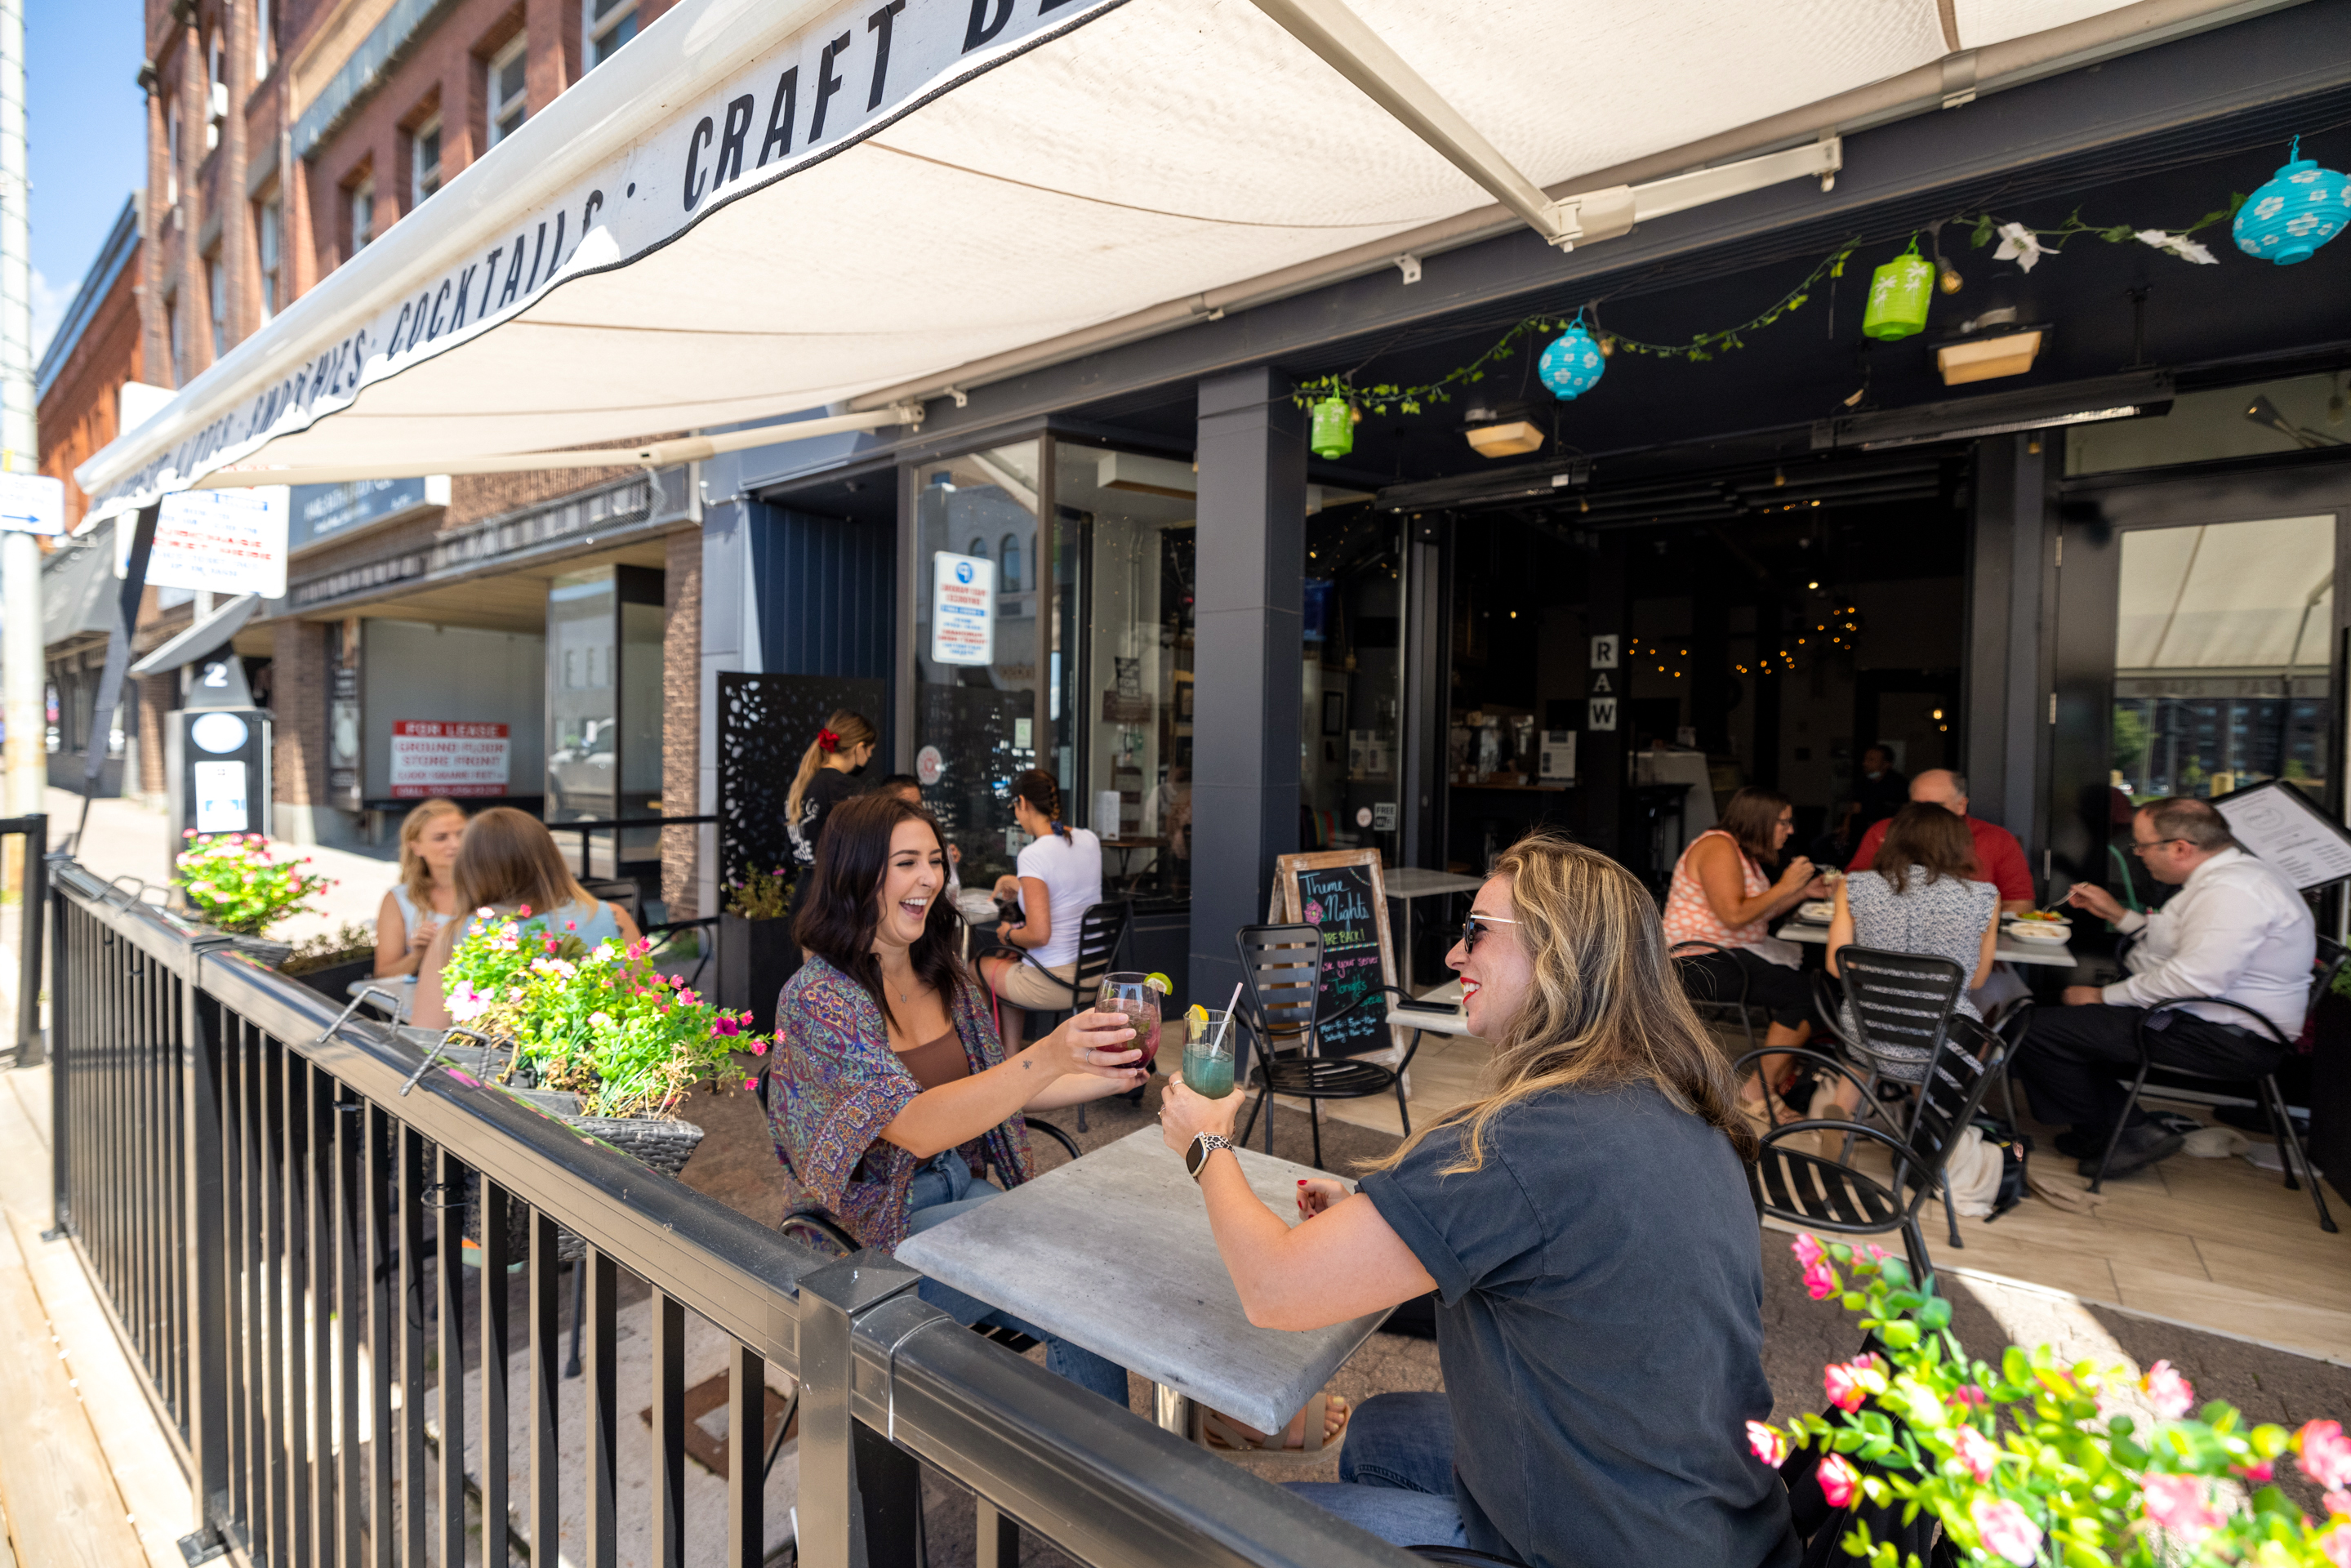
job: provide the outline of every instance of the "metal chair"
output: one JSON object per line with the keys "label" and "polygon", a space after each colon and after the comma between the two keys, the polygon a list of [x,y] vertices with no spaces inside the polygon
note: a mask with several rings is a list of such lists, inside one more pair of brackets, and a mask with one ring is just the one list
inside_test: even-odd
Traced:
{"label": "metal chair", "polygon": [[1267,1106],[1271,1094],[1290,1095],[1310,1101],[1315,1166],[1321,1166],[1319,1103],[1395,1092],[1405,1136],[1412,1131],[1402,1082],[1420,1042],[1418,1030],[1395,1069],[1353,1057],[1325,1058],[1319,1054],[1320,1031],[1367,1005],[1383,1002],[1386,995],[1407,996],[1398,987],[1375,987],[1328,1017],[1318,1016],[1323,947],[1320,928],[1307,924],[1246,925],[1235,936],[1244,982],[1243,1017],[1258,1047],[1249,1081],[1259,1092],[1238,1140],[1245,1145],[1260,1111],[1267,1112],[1267,1153],[1271,1153],[1273,1119]]}
{"label": "metal chair", "polygon": [[[1929,1062],[1908,1127],[1899,1137],[1868,1124],[1805,1120],[1769,1131],[1748,1176],[1759,1213],[1825,1230],[1862,1236],[1899,1230],[1912,1270],[1923,1279],[1932,1267],[1917,1218],[1927,1198],[1940,1192],[1951,1215],[1946,1168],[1951,1150],[1978,1111],[1991,1082],[2006,1062],[2008,1042],[1970,1018],[1959,1014],[1950,1020]],[[1846,1162],[1784,1146],[1793,1134],[1827,1130],[1885,1145],[1894,1157],[1889,1181],[1882,1181]],[[1857,1084],[1861,1078],[1822,1053],[1802,1052]],[[1952,1240],[1960,1246],[1953,1217]]]}
{"label": "metal chair", "polygon": [[[2150,1071],[2158,1065],[2151,1059],[2147,1032],[2153,1020],[2194,1002],[2221,1007],[2244,1017],[2284,1053],[2294,1044],[2268,1016],[2251,1007],[2225,997],[2174,998],[2148,1009],[2140,1019],[2134,1034],[2139,1062],[2122,1110],[2109,1134],[2088,1191],[2100,1191],[2121,1132],[2137,1105]],[[2321,1179],[2294,1129],[2291,1113],[2273,1071],[2252,1080],[2260,1104],[2281,1150],[2284,1186],[2297,1187],[2296,1166],[2308,1186],[2323,1232],[2338,1232],[2325,1200]],[[2309,1005],[2314,1010],[2351,956],[2351,950],[2320,935],[2309,993]],[[2163,1071],[2208,1082],[2243,1082],[2227,1074],[2204,1072],[2164,1062]]]}
{"label": "metal chair", "polygon": [[[1750,1055],[1757,1048],[1752,1014],[1749,999],[1750,979],[1743,966],[1740,967],[1740,993],[1736,1001],[1711,998],[1701,998],[1692,993],[1686,980],[1683,988],[1694,1009],[1705,1019],[1729,1015],[1736,1020],[1743,1032]],[[1677,974],[1682,961],[1714,953],[1728,954],[1734,950],[1708,941],[1691,940],[1674,944],[1668,953],[1677,962]]]}
{"label": "metal chair", "polygon": [[1844,1013],[1851,1018],[1851,1037],[1844,1040],[1871,1075],[1910,1083],[1910,1072],[1923,1072],[1946,1034],[1966,991],[1968,974],[1949,959],[1847,945],[1835,955],[1844,988]]}

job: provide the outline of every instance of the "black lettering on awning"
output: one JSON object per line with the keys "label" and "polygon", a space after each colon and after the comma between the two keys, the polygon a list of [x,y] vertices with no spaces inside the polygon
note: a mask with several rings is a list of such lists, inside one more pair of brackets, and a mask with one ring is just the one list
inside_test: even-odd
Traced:
{"label": "black lettering on awning", "polygon": [[876,57],[872,71],[867,107],[868,111],[877,109],[883,100],[894,20],[897,15],[904,9],[905,0],[888,0],[887,4],[869,16],[866,23],[869,32],[876,33]]}
{"label": "black lettering on awning", "polygon": [[[470,298],[470,283],[476,267],[469,265],[459,274],[455,286],[455,308],[448,324],[449,329],[454,330],[463,327],[467,314]],[[491,265],[495,267],[496,253],[492,253]]]}
{"label": "black lettering on awning", "polygon": [[690,138],[688,154],[685,162],[683,192],[684,211],[692,212],[703,195],[702,177],[698,170],[698,157],[700,150],[711,141],[716,123],[711,117],[705,116],[700,120]]}
{"label": "black lettering on awning", "polygon": [[[433,302],[429,321],[426,325],[427,342],[437,339],[443,329],[442,312],[452,290],[451,282],[445,277],[442,282]],[[462,284],[457,291],[460,316],[463,311],[465,292]]]}
{"label": "black lettering on awning", "polygon": [[396,346],[400,344],[413,312],[417,312],[425,300],[421,296],[419,301],[403,304],[395,324],[392,338]]}
{"label": "black lettering on awning", "polygon": [[836,57],[846,52],[852,41],[852,34],[845,33],[823,47],[820,57],[820,76],[815,97],[809,141],[813,143],[822,136],[828,100],[844,86],[841,78],[832,73]]}
{"label": "black lettering on awning", "polygon": [[776,153],[789,154],[791,149],[793,128],[796,113],[797,66],[783,71],[779,77],[756,166],[763,166]]}
{"label": "black lettering on awning", "polygon": [[556,221],[555,233],[547,277],[544,281],[550,283],[562,263],[562,252],[568,213],[559,209]]}
{"label": "black lettering on awning", "polygon": [[523,254],[526,235],[518,232],[513,246],[507,278],[498,295],[498,308],[502,309],[516,298],[520,288],[523,273]]}
{"label": "black lettering on awning", "polygon": [[[963,51],[967,53],[991,41],[1003,30],[1011,15],[1012,0],[973,0]],[[987,16],[992,5],[994,13],[991,20]]]}
{"label": "black lettering on awning", "polygon": [[740,180],[745,140],[756,112],[756,94],[745,94],[728,102],[711,182],[714,190],[729,178]]}
{"label": "black lettering on awning", "polygon": [[523,292],[526,297],[535,288],[538,277],[540,263],[544,256],[547,235],[547,224],[542,220],[538,226],[533,246],[532,257],[529,272],[523,287]]}
{"label": "black lettering on awning", "polygon": [[475,312],[477,319],[487,315],[491,309],[491,296],[496,282],[498,259],[505,254],[505,246],[499,246],[493,249],[489,256],[486,267],[484,298]]}

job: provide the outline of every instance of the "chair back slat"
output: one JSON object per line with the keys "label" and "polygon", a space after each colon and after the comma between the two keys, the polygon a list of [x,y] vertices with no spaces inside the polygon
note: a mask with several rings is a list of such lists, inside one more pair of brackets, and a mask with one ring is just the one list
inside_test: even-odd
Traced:
{"label": "chair back slat", "polygon": [[1078,956],[1072,986],[1073,1010],[1083,1011],[1094,1005],[1102,976],[1113,968],[1128,935],[1133,915],[1132,903],[1123,899],[1102,901],[1089,907],[1081,920]]}
{"label": "chair back slat", "polygon": [[1973,1121],[2009,1048],[2007,1041],[1964,1014],[1954,1016],[1921,1082],[1907,1140],[1926,1174],[1939,1173],[1958,1134]]}
{"label": "chair back slat", "polygon": [[1886,1059],[1897,1055],[1887,1047],[1931,1055],[1943,1040],[1968,977],[1957,964],[1942,958],[1848,946],[1836,955],[1857,1038],[1849,1042],[1864,1053]]}
{"label": "chair back slat", "polygon": [[1323,956],[1322,937],[1318,926],[1303,924],[1244,926],[1237,936],[1248,1010],[1269,1044],[1280,1039],[1302,1038],[1311,1030],[1316,1009]]}

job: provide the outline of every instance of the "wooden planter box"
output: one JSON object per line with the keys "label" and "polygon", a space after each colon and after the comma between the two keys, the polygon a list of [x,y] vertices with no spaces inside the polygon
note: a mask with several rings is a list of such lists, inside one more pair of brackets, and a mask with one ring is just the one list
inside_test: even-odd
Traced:
{"label": "wooden planter box", "polygon": [[789,918],[753,921],[731,915],[721,915],[717,929],[717,981],[714,991],[717,1005],[729,1010],[749,1009],[753,1017],[748,1031],[766,1035],[773,1030],[776,1003],[781,988],[799,966],[802,955],[791,936]]}

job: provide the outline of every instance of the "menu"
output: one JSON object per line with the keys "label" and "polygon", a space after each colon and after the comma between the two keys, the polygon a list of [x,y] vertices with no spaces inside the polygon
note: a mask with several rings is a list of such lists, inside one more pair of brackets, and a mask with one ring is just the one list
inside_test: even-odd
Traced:
{"label": "menu", "polygon": [[2231,832],[2248,852],[2273,865],[2304,892],[2351,877],[2351,832],[2334,821],[2303,790],[2285,780],[2273,779],[2215,799],[2211,803],[2228,823]]}
{"label": "menu", "polygon": [[[1287,855],[1277,858],[1277,898],[1281,920],[1314,925],[1322,934],[1324,952],[1317,1009],[1318,1019],[1329,1019],[1367,994],[1396,982],[1380,851],[1365,849]],[[1385,1024],[1385,1007],[1374,1002],[1319,1031],[1324,1056],[1357,1055],[1404,1044],[1399,1034]]]}

